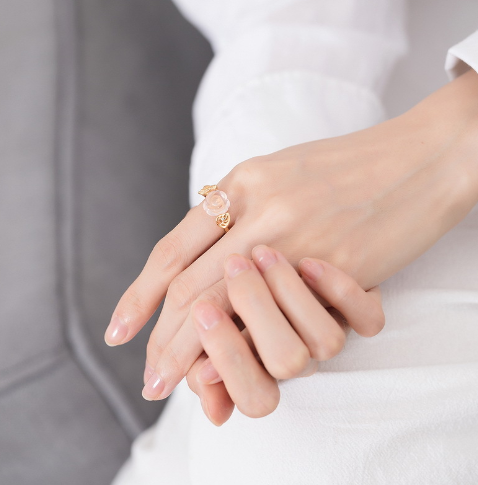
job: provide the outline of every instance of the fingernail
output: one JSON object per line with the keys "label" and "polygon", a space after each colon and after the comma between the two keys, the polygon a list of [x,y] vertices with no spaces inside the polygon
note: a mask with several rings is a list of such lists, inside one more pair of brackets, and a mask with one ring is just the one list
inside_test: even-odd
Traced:
{"label": "fingernail", "polygon": [[259,268],[262,272],[266,271],[269,267],[278,261],[278,260],[274,251],[266,246],[260,245],[261,246],[256,246],[253,250],[254,261],[256,262]]}
{"label": "fingernail", "polygon": [[105,342],[110,346],[114,346],[122,343],[127,336],[128,332],[128,327],[118,316],[114,315],[105,333]]}
{"label": "fingernail", "polygon": [[208,419],[212,422],[212,421],[207,403],[207,401],[201,397],[200,396],[200,400],[203,411],[206,415]]}
{"label": "fingernail", "polygon": [[213,424],[218,427],[219,427],[223,424],[222,423],[218,423],[213,420],[210,413],[208,405],[206,400],[201,397],[200,399],[202,408],[205,414],[212,424]]}
{"label": "fingernail", "polygon": [[157,399],[161,394],[164,389],[165,385],[164,381],[161,378],[157,373],[153,372],[151,376],[144,387],[142,393],[143,398],[150,401]]}
{"label": "fingernail", "polygon": [[222,316],[218,309],[210,303],[205,301],[201,301],[196,303],[193,309],[193,318],[205,331],[210,329],[219,322]]}
{"label": "fingernail", "polygon": [[300,270],[302,274],[304,274],[310,278],[316,280],[320,278],[324,271],[324,267],[322,264],[308,258],[303,258],[299,263]]}
{"label": "fingernail", "polygon": [[222,379],[219,375],[217,371],[210,360],[208,359],[199,370],[196,376],[197,381],[202,384],[214,384],[222,381]]}
{"label": "fingernail", "polygon": [[146,361],[145,367],[143,379],[145,385],[154,372],[154,368],[147,362]]}
{"label": "fingernail", "polygon": [[251,268],[251,262],[242,256],[241,255],[233,254],[226,259],[225,266],[226,273],[229,278],[233,278],[243,271]]}

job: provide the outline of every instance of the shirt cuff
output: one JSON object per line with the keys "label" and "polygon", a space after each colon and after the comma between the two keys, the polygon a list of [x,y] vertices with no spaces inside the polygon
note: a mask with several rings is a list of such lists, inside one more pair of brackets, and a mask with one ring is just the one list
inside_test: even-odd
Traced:
{"label": "shirt cuff", "polygon": [[447,72],[449,79],[452,80],[461,75],[471,68],[478,72],[478,30],[464,40],[450,48],[448,51],[445,63],[445,69]]}

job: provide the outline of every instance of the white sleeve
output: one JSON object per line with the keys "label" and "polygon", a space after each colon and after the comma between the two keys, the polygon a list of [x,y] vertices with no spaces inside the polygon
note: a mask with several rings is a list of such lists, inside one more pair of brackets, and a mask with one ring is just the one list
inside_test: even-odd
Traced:
{"label": "white sleeve", "polygon": [[174,0],[182,12],[212,43],[214,57],[203,78],[194,103],[193,117],[196,142],[190,169],[190,204],[195,205],[204,199],[196,193],[204,184],[215,184],[237,164],[254,156],[266,154],[292,145],[355,131],[380,122],[386,117],[380,99],[380,94],[396,62],[406,51],[405,16],[405,0],[344,0],[328,1],[306,0]]}
{"label": "white sleeve", "polygon": [[449,79],[452,80],[465,72],[471,68],[478,72],[478,30],[462,41],[449,49],[446,57],[445,66]]}

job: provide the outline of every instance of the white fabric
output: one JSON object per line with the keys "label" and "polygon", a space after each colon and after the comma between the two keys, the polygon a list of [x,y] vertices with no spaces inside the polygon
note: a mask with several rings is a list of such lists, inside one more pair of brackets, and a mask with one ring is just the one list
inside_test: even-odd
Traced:
{"label": "white fabric", "polygon": [[453,79],[462,74],[471,68],[478,72],[478,30],[461,42],[450,48],[447,54],[445,64],[445,68],[448,74],[449,79]]}
{"label": "white fabric", "polygon": [[[350,332],[343,352],[325,363],[313,377],[282,382],[280,407],[270,416],[255,421],[236,412],[224,426],[216,429],[203,415],[199,401],[183,381],[173,395],[161,419],[135,441],[131,457],[116,478],[114,485],[367,484],[477,485],[478,478],[478,205],[432,248],[381,286],[387,323],[383,331],[371,340]],[[195,192],[206,183],[215,183],[241,160],[305,141],[347,133],[382,121],[385,115],[378,97],[394,64],[406,47],[403,22],[403,3],[398,0],[236,0],[176,0],[185,15],[209,36],[216,55],[200,87],[194,110],[197,143],[191,167],[190,196],[191,205],[202,201]],[[450,50],[450,54],[477,69],[478,39],[476,34]],[[446,65],[458,76],[454,61]]]}

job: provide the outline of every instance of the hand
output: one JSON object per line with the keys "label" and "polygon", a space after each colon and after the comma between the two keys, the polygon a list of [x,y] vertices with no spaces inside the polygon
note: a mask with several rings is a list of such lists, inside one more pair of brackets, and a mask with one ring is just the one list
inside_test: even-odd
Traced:
{"label": "hand", "polygon": [[[400,117],[350,135],[294,146],[270,155],[249,160],[238,165],[217,184],[227,193],[231,202],[232,229],[224,235],[200,205],[193,207],[175,229],[157,243],[142,272],[121,298],[115,310],[105,339],[112,345],[129,341],[149,319],[166,295],[164,307],[148,343],[145,377],[157,385],[146,392],[147,398],[164,398],[173,390],[203,350],[192,321],[190,307],[197,298],[215,301],[229,316],[233,315],[222,276],[224,259],[233,252],[250,256],[253,246],[264,243],[281,251],[297,270],[300,258],[305,254],[325,260],[348,274],[365,290],[376,286],[418,257],[464,217],[475,204],[478,196],[477,140],[478,110],[478,75],[462,75]],[[365,335],[374,335],[377,329],[365,328]]]}
{"label": "hand", "polygon": [[[381,294],[378,286],[366,292],[349,276],[325,261],[306,257],[300,263],[302,278],[280,252],[261,244],[253,249],[253,262],[239,254],[230,255],[225,262],[225,278],[229,300],[245,327],[242,333],[229,315],[216,305],[204,300],[196,301],[192,308],[192,316],[202,344],[209,358],[203,353],[188,374],[188,385],[200,397],[204,411],[213,424],[221,425],[231,416],[235,402],[240,412],[250,417],[262,417],[274,411],[280,398],[277,380],[309,376],[319,370],[319,362],[327,360],[341,351],[350,328],[360,331],[368,326],[383,328],[385,319],[381,305]],[[327,311],[315,297],[314,293],[332,305]]]}

